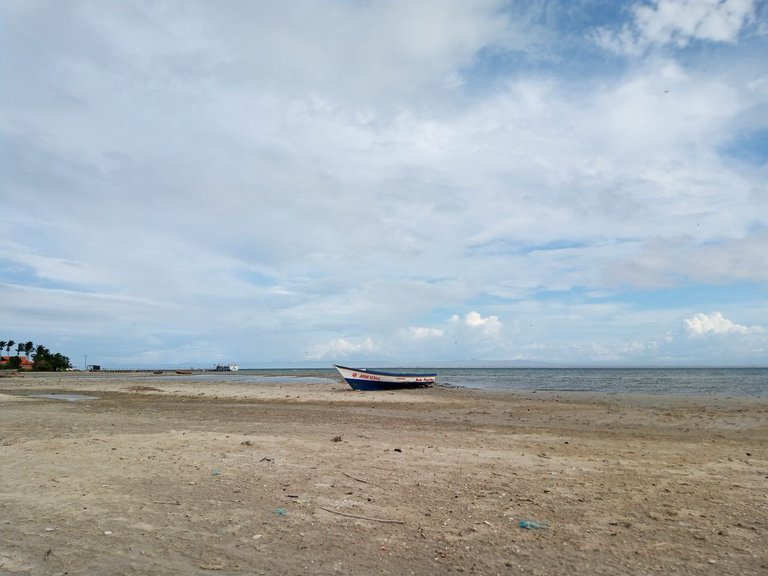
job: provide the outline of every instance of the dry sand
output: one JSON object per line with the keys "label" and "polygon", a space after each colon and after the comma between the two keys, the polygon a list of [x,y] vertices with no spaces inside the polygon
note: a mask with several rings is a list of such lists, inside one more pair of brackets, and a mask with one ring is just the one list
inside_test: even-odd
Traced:
{"label": "dry sand", "polygon": [[[440,388],[382,393],[355,393],[342,384],[264,384],[196,383],[183,376],[28,375],[0,379],[0,575],[203,574],[590,574],[768,574],[768,404],[767,400],[582,394],[505,393]],[[72,402],[20,396],[44,392],[88,394],[99,399]],[[537,522],[542,528],[521,529],[520,520]]]}

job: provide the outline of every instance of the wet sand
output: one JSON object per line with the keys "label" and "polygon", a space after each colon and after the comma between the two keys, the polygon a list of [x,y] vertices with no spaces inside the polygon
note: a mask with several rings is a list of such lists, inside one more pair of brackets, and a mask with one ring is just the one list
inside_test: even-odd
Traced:
{"label": "wet sand", "polygon": [[[0,377],[0,574],[453,574],[768,574],[768,400],[561,393],[517,393],[439,388],[381,393],[355,393],[342,384],[275,383],[253,385],[195,381],[184,376],[98,376],[77,373]],[[69,394],[92,396],[94,400],[31,398],[30,394]]]}

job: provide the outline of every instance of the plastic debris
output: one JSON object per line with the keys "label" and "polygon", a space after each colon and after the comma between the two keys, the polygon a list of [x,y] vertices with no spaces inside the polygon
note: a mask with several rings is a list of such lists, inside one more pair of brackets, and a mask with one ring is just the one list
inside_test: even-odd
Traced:
{"label": "plastic debris", "polygon": [[278,516],[285,516],[287,515],[287,511],[285,508],[279,507],[281,508],[277,508],[274,510],[274,514]]}
{"label": "plastic debris", "polygon": [[519,520],[519,527],[523,529],[531,530],[538,529],[545,529],[548,527],[545,523],[541,523],[533,521],[525,520]]}
{"label": "plastic debris", "polygon": [[217,476],[221,475],[221,473],[220,469],[216,468],[214,470],[213,468],[211,475],[213,476]]}

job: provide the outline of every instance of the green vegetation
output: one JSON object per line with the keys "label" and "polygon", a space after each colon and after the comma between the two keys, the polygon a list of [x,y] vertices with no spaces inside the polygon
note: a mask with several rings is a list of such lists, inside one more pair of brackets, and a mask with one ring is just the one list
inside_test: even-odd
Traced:
{"label": "green vegetation", "polygon": [[[0,369],[19,369],[25,366],[21,356],[22,353],[32,360],[32,369],[42,371],[55,371],[64,370],[72,368],[69,358],[59,353],[52,353],[48,348],[43,345],[34,346],[33,342],[29,341],[16,343],[14,340],[0,341],[0,354],[5,350],[8,360],[0,365]],[[15,345],[16,356],[11,357],[10,353]]]}

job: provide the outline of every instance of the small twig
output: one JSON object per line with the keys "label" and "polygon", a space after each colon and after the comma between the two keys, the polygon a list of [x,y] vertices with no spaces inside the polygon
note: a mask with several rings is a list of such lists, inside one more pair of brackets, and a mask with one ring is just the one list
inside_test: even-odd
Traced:
{"label": "small twig", "polygon": [[318,508],[327,512],[347,517],[365,520],[379,522],[384,523],[401,524],[405,524],[404,521],[384,519],[374,518],[360,515],[356,515],[342,512],[320,506]]}
{"label": "small twig", "polygon": [[180,505],[180,501],[176,500],[178,501],[153,501],[154,504],[163,504],[176,505]]}
{"label": "small twig", "polygon": [[367,484],[371,484],[371,483],[367,481],[356,477],[352,475],[342,471],[343,474],[348,477],[356,481]]}

